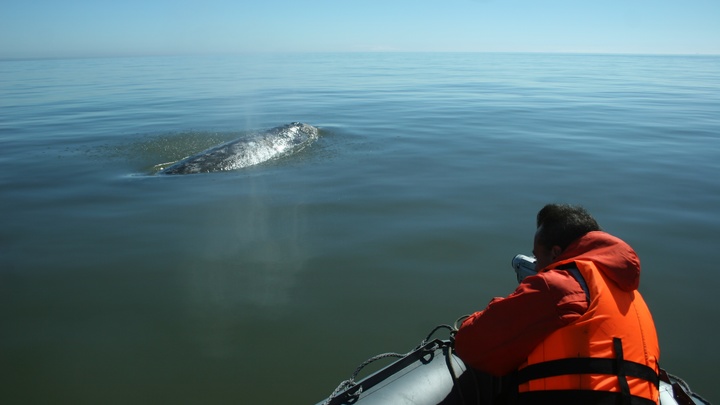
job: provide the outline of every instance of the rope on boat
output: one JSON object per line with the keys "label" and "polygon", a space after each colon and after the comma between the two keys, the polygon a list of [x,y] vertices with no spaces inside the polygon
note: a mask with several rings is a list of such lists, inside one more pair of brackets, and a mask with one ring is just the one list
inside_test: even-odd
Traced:
{"label": "rope on boat", "polygon": [[[378,360],[391,357],[401,359],[406,357],[427,344],[432,336],[440,329],[448,329],[450,332],[450,337],[451,341],[454,340],[454,336],[458,329],[458,323],[467,318],[469,316],[464,316],[455,321],[454,326],[443,324],[437,326],[428,334],[426,338],[421,341],[420,344],[408,352],[403,354],[394,352],[390,352],[379,354],[368,359],[358,366],[349,379],[342,381],[332,393],[321,405],[329,405],[331,401],[341,393],[348,390],[357,385],[355,379],[362,369],[368,365]],[[358,390],[348,395],[359,397],[363,390],[361,385]]]}
{"label": "rope on boat", "polygon": [[[404,358],[413,351],[403,354],[392,352],[385,353],[374,356],[368,359],[359,366],[358,366],[349,379],[342,381],[329,397],[324,401],[322,405],[328,405],[338,394],[351,388],[357,384],[355,379],[361,370],[368,365],[375,361],[385,358],[393,357],[398,358]],[[358,390],[350,395],[357,397],[362,393],[362,385]]]}

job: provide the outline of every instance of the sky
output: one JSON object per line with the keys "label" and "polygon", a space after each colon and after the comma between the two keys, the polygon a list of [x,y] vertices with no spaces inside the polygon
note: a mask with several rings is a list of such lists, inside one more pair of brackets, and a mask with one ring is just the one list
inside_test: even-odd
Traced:
{"label": "sky", "polygon": [[193,54],[224,54],[270,52],[423,52],[551,52],[661,54],[720,54],[720,0],[382,0],[24,0],[1,0],[0,5],[0,59]]}

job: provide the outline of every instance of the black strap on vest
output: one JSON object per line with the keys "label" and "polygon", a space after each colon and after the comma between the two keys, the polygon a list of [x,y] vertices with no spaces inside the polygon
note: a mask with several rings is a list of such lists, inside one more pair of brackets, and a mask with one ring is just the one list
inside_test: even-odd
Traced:
{"label": "black strap on vest", "polygon": [[515,404],[520,405],[557,404],[564,404],[601,405],[617,405],[621,404],[634,405],[656,405],[658,403],[649,399],[636,396],[630,396],[628,403],[622,393],[616,392],[585,390],[546,390],[544,391],[535,391],[520,393]]}
{"label": "black strap on vest", "polygon": [[[615,363],[616,373],[621,390],[622,398],[622,405],[631,405],[631,397],[629,385],[627,381],[627,369],[622,346],[622,342],[620,338],[613,338],[613,343],[615,354]],[[658,383],[659,385],[659,378]]]}
{"label": "black strap on vest", "polygon": [[519,370],[517,374],[518,385],[532,380],[564,375],[591,374],[617,375],[620,388],[620,392],[582,390],[534,391],[518,393],[522,403],[582,403],[603,405],[608,404],[634,405],[654,402],[643,398],[631,395],[627,377],[639,378],[653,383],[656,387],[659,386],[659,375],[651,368],[642,364],[625,360],[623,356],[622,342],[620,338],[613,338],[615,358],[571,358],[555,360],[534,364]]}
{"label": "black strap on vest", "polygon": [[518,371],[518,383],[520,384],[537,379],[563,375],[582,374],[602,374],[633,377],[652,382],[655,386],[659,386],[659,378],[656,372],[651,368],[642,364],[615,358],[616,359],[596,358],[566,358],[568,359],[553,360],[528,366]]}

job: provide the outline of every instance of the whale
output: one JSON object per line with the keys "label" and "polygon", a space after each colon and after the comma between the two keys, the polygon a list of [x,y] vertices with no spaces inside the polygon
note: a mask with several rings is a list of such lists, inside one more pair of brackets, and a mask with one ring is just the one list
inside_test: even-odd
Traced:
{"label": "whale", "polygon": [[233,170],[255,165],[273,159],[293,154],[303,149],[318,139],[319,133],[318,128],[308,124],[297,122],[280,126],[264,131],[254,133],[236,140],[221,144],[182,159],[159,171],[159,175],[175,175],[204,173]]}

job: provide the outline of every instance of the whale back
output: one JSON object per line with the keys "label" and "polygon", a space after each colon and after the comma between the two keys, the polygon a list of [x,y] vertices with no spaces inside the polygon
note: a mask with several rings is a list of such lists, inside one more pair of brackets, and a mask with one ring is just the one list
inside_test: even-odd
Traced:
{"label": "whale back", "polygon": [[282,126],[276,127],[266,131],[257,133],[213,147],[197,154],[189,156],[160,171],[159,174],[190,174],[234,170],[258,164],[266,161],[295,153],[301,150],[316,140],[320,134],[316,127],[304,123],[294,122]]}

